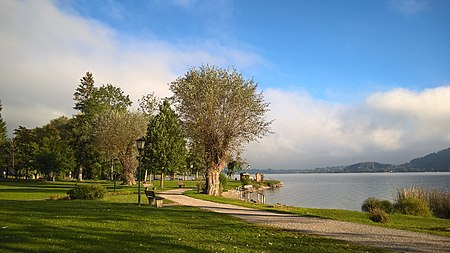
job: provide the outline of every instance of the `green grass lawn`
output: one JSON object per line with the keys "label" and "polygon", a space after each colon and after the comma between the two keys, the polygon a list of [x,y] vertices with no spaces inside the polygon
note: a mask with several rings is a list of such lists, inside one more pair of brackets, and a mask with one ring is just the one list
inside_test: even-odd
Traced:
{"label": "green grass lawn", "polygon": [[369,225],[373,225],[391,228],[421,232],[450,237],[450,220],[431,217],[422,217],[398,214],[389,214],[390,219],[388,223],[384,224],[372,222],[368,217],[368,214],[363,212],[334,209],[324,209],[306,208],[286,206],[254,204],[222,197],[215,197],[202,194],[198,194],[194,191],[190,191],[185,194],[196,198],[228,204],[233,204],[258,209],[279,212],[295,214],[303,216],[307,216],[338,220],[354,222]]}
{"label": "green grass lawn", "polygon": [[[63,194],[75,184],[71,182],[56,183],[32,181],[9,181],[1,180],[0,185],[0,252],[301,252],[382,252],[377,249],[324,238],[255,225],[224,214],[218,214],[191,207],[167,206],[158,209],[147,205],[140,206],[136,205],[136,194],[111,195],[100,201],[66,200],[39,200],[53,195]],[[123,187],[122,191],[135,191],[134,187]],[[108,186],[108,182],[100,182]]]}

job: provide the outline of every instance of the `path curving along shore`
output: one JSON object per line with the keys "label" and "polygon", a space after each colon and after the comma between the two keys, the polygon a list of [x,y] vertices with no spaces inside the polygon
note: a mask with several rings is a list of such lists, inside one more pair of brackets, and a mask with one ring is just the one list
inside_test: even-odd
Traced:
{"label": "path curving along shore", "polygon": [[219,213],[228,214],[237,217],[246,221],[260,224],[304,233],[308,233],[346,241],[358,244],[369,245],[390,250],[402,252],[450,252],[450,238],[421,233],[359,224],[355,223],[309,217],[304,217],[291,214],[283,214],[264,211],[243,207],[227,204],[218,203],[192,198],[182,194],[187,189],[177,189],[159,193],[160,195],[181,205],[197,207]]}

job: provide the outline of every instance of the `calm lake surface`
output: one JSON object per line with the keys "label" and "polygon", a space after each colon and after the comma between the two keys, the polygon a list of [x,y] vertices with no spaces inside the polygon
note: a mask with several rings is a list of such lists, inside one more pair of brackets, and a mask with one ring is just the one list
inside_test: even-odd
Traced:
{"label": "calm lake surface", "polygon": [[293,206],[319,208],[332,208],[361,211],[361,203],[369,197],[374,197],[393,201],[396,195],[397,189],[414,186],[420,186],[426,188],[431,188],[440,189],[450,193],[450,172],[441,172],[439,173],[351,173],[329,174],[265,174],[263,178],[279,180],[283,182],[284,186],[277,189],[264,191],[267,204],[274,204],[278,203]]}

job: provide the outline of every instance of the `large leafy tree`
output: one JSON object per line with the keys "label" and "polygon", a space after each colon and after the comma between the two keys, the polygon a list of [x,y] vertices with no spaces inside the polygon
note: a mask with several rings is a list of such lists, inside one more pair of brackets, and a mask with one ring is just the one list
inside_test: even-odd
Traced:
{"label": "large leafy tree", "polygon": [[30,173],[34,166],[35,161],[36,153],[38,149],[38,145],[36,139],[35,130],[31,129],[21,126],[14,130],[14,144],[18,152],[15,155],[15,161],[16,165],[15,168],[16,178],[20,174],[24,175],[27,180]]}
{"label": "large leafy tree", "polygon": [[[95,165],[100,163],[99,148],[94,140],[99,138],[94,135],[97,130],[95,123],[99,116],[112,110],[125,112],[132,103],[128,96],[119,88],[109,84],[96,87],[92,73],[87,72],[85,76],[80,79],[80,83],[76,89],[74,96],[75,105],[74,108],[80,112],[72,121],[72,138],[70,143],[74,150],[77,163],[79,178],[81,181],[83,173],[92,176],[92,169]],[[106,158],[110,158],[109,154]],[[83,172],[83,167],[86,170]]]}
{"label": "large leafy tree", "polygon": [[68,142],[68,131],[69,119],[65,117],[61,117],[51,121],[51,122],[43,127],[34,129],[37,143],[38,144],[35,156],[34,163],[35,167],[38,171],[54,181],[55,181],[56,176],[74,170],[72,169],[76,166],[74,153]]}
{"label": "large leafy tree", "polygon": [[94,144],[98,149],[103,157],[112,161],[116,158],[118,158],[123,168],[122,173],[123,184],[131,185],[135,184],[135,175],[138,164],[136,159],[135,140],[145,135],[145,131],[147,126],[147,119],[143,113],[137,112],[129,112],[126,110],[107,110],[100,114],[97,114],[93,121],[93,130]]}
{"label": "large leafy tree", "polygon": [[271,122],[266,119],[266,113],[268,109],[268,103],[264,102],[262,93],[257,92],[257,84],[252,80],[247,80],[233,68],[228,70],[207,65],[199,68],[192,68],[187,73],[170,84],[170,89],[174,94],[173,98],[187,134],[196,150],[200,150],[206,165],[206,190],[209,195],[220,195],[219,180],[219,175],[226,165],[232,155],[242,150],[244,145],[265,135],[270,132],[269,126]]}
{"label": "large leafy tree", "polygon": [[145,152],[145,158],[146,167],[152,168],[154,172],[161,174],[160,186],[163,187],[164,175],[170,174],[185,170],[186,166],[186,157],[187,151],[185,138],[181,127],[179,118],[171,108],[169,103],[166,99],[159,107],[159,113],[154,117],[150,119],[147,130]]}

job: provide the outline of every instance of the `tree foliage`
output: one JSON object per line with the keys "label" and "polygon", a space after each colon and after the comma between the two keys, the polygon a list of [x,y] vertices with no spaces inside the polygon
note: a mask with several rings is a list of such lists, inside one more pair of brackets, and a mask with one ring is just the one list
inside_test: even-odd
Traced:
{"label": "tree foliage", "polygon": [[147,120],[143,113],[137,112],[130,112],[122,110],[114,110],[112,109],[96,115],[93,121],[93,128],[94,143],[102,155],[108,159],[112,160],[118,158],[122,164],[123,170],[122,175],[123,183],[129,185],[135,184],[135,180],[134,176],[138,165],[135,154],[135,140],[145,135],[145,131],[147,126]]}
{"label": "tree foliage", "polygon": [[244,163],[240,157],[241,156],[237,156],[237,158],[232,160],[228,162],[227,166],[226,173],[229,178],[235,174],[241,171]]}
{"label": "tree foliage", "polygon": [[7,171],[8,163],[8,142],[7,133],[6,122],[3,120],[2,115],[2,104],[0,99],[0,170],[4,170]]}
{"label": "tree foliage", "polygon": [[76,165],[74,153],[68,142],[68,132],[69,119],[65,117],[61,117],[51,121],[51,122],[43,127],[34,129],[37,147],[34,160],[34,166],[38,171],[54,181],[57,175],[64,174],[74,169]]}
{"label": "tree foliage", "polygon": [[[96,87],[92,73],[88,72],[81,80],[74,94],[74,98],[75,104],[74,109],[78,110],[80,113],[76,115],[72,122],[72,134],[71,145],[75,152],[77,163],[79,177],[81,180],[82,174],[86,174],[91,177],[95,174],[93,170],[97,170],[98,166],[102,163],[101,158],[109,159],[118,156],[109,154],[103,150],[102,154],[107,156],[101,157],[99,153],[102,147],[95,146],[99,143],[95,140],[100,138],[94,135],[98,132],[96,122],[101,115],[108,114],[112,111],[123,112],[127,112],[127,109],[132,103],[128,96],[118,87],[109,84]],[[132,152],[128,155],[132,156]]]}
{"label": "tree foliage", "polygon": [[35,132],[31,129],[21,126],[14,130],[14,144],[17,149],[17,153],[15,155],[16,164],[15,169],[16,177],[20,174],[25,176],[25,178],[28,178],[30,172],[33,168],[35,161],[35,154],[38,149],[38,145],[36,142]]}
{"label": "tree foliage", "polygon": [[186,143],[179,119],[175,113],[170,107],[169,101],[165,100],[159,107],[159,113],[154,117],[150,119],[147,130],[145,152],[145,162],[146,166],[152,168],[153,171],[161,174],[161,187],[163,187],[164,174],[171,174],[186,169]]}
{"label": "tree foliage", "polygon": [[139,106],[139,111],[143,112],[145,114],[149,117],[154,116],[158,113],[158,109],[161,103],[161,99],[157,97],[154,93],[152,93],[142,96],[142,98],[138,100]]}
{"label": "tree foliage", "polygon": [[3,108],[2,107],[2,103],[0,99],[0,145],[1,145],[7,142],[7,132],[6,123],[3,119],[2,117],[2,113],[1,113]]}
{"label": "tree foliage", "polygon": [[257,92],[257,84],[252,80],[247,80],[233,68],[228,70],[207,65],[199,68],[192,68],[187,73],[170,84],[170,89],[174,94],[173,98],[187,135],[195,149],[201,152],[207,167],[207,194],[212,195],[219,195],[219,173],[225,166],[231,155],[240,151],[244,145],[269,133],[269,127],[271,122],[266,119],[266,113],[268,109],[268,103],[264,102],[262,93]]}

